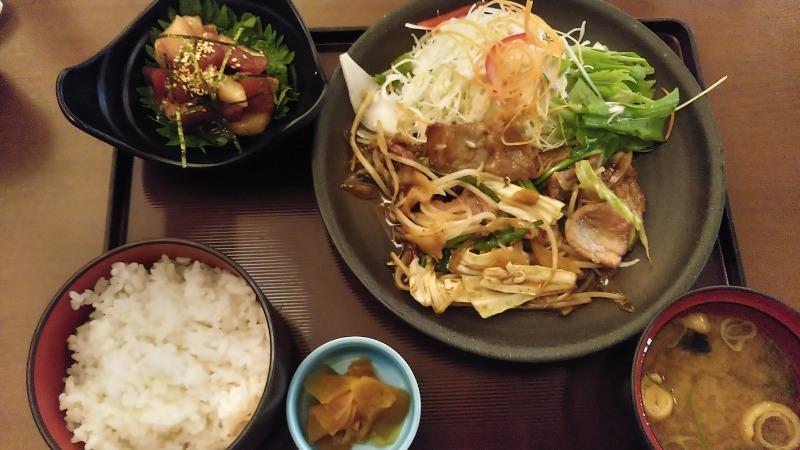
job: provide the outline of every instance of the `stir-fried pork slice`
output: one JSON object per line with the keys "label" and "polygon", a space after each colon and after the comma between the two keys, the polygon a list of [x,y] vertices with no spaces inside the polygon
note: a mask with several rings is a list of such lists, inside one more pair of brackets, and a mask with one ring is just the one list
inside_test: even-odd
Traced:
{"label": "stir-fried pork slice", "polygon": [[571,196],[571,192],[578,182],[577,176],[574,169],[572,168],[555,173],[547,179],[547,195],[564,203],[568,203]]}
{"label": "stir-fried pork slice", "polygon": [[477,168],[484,163],[484,170],[495,175],[508,178],[512,181],[531,179],[536,176],[537,168],[534,151],[529,144],[513,144],[524,140],[517,126],[513,125],[505,129],[505,141],[513,145],[503,143],[504,124],[500,120],[467,124],[433,124],[428,127],[426,133],[427,141],[425,147],[431,167],[441,172],[452,172],[467,168]]}
{"label": "stir-fried pork slice", "polygon": [[612,206],[606,203],[589,203],[577,209],[573,215],[566,221],[565,232],[567,242],[580,254],[596,263],[609,268],[617,268],[621,262],[622,257],[628,250],[628,239],[633,227],[632,223],[619,214]]}
{"label": "stir-fried pork slice", "polygon": [[605,166],[605,170],[602,172],[601,177],[605,184],[610,187],[616,196],[620,198],[624,204],[640,217],[643,217],[646,206],[646,198],[644,193],[638,183],[638,174],[632,163],[632,153],[628,152],[618,152]]}
{"label": "stir-fried pork slice", "polygon": [[626,177],[617,184],[613,186],[612,190],[629,209],[640,218],[642,218],[645,212],[646,206],[646,197],[635,177]]}
{"label": "stir-fried pork slice", "polygon": [[636,178],[637,174],[632,165],[632,152],[618,152],[605,164],[604,169],[600,176],[603,181],[607,186],[612,187],[624,178],[629,177]]}

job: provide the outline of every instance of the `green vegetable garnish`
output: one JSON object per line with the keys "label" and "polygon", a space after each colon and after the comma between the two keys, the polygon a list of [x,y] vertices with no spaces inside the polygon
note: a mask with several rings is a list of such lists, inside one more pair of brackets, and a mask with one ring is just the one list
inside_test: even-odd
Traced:
{"label": "green vegetable garnish", "polygon": [[571,61],[568,70],[567,100],[555,97],[551,99],[552,106],[557,107],[558,122],[564,139],[579,142],[567,158],[532,181],[538,191],[542,191],[549,177],[559,171],[567,169],[577,162],[595,155],[602,155],[601,165],[605,164],[619,151],[641,152],[650,150],[655,142],[664,142],[666,138],[664,129],[666,120],[677,108],[679,97],[677,88],[660,99],[654,99],[654,81],[646,78],[655,72],[645,59],[632,52],[619,52],[591,47],[571,47],[572,55],[580,54],[580,61],[576,55]]}
{"label": "green vegetable garnish", "polygon": [[698,433],[701,445],[704,450],[708,450],[709,448],[706,437],[703,431],[702,426],[699,421],[698,417],[697,412],[694,405],[694,396],[695,386],[696,385],[692,384],[690,389],[688,401],[690,410],[695,427]]}
{"label": "green vegetable garnish", "polygon": [[602,165],[616,152],[619,146],[619,140],[617,136],[610,134],[596,139],[574,148],[570,152],[568,157],[556,164],[534,180],[533,185],[537,190],[542,191],[546,184],[548,179],[555,173],[566,169],[570,167],[578,161],[583,160],[595,155],[604,155]]}
{"label": "green vegetable garnish", "polygon": [[442,257],[437,263],[435,267],[435,272],[449,272],[449,265],[452,252],[452,248],[444,248],[442,252]]}
{"label": "green vegetable garnish", "polygon": [[[412,57],[408,51],[399,56],[392,62],[390,66],[399,73],[403,75],[408,75],[412,73],[414,68],[410,58]],[[394,71],[391,70],[375,75],[372,77],[377,83],[382,85],[386,80],[388,74]]]}
{"label": "green vegetable garnish", "polygon": [[466,234],[460,235],[449,240],[445,243],[444,248],[456,248],[471,238],[473,235],[471,232]]}
{"label": "green vegetable garnish", "polygon": [[521,229],[509,228],[507,229],[495,232],[490,235],[484,240],[477,242],[472,248],[473,251],[481,252],[490,250],[496,248],[498,248],[502,245],[508,245],[525,235],[529,231],[526,229]]}
{"label": "green vegetable garnish", "polygon": [[567,99],[551,98],[551,106],[557,107],[558,123],[564,140],[574,140],[583,145],[590,145],[594,142],[616,142],[616,149],[605,157],[606,162],[616,151],[643,151],[651,149],[654,143],[665,141],[665,122],[678,106],[679,94],[677,88],[659,99],[655,99],[654,81],[646,78],[655,71],[646,60],[633,52],[619,52],[592,47],[573,47],[569,50],[574,57],[570,59],[567,71]]}
{"label": "green vegetable garnish", "polygon": [[[484,239],[475,243],[470,249],[475,252],[483,252],[498,248],[502,245],[509,245],[524,236],[529,231],[526,229],[521,229],[510,228],[494,232]],[[435,269],[438,272],[448,272],[452,250],[460,246],[472,238],[475,234],[467,233],[452,238],[445,243],[442,253],[442,258],[437,263]],[[540,225],[542,221],[537,221],[534,226]]]}
{"label": "green vegetable garnish", "polygon": [[500,200],[499,196],[489,187],[482,183],[478,183],[477,178],[470,176],[465,176],[458,179],[479,188],[478,189],[482,192],[488,196],[496,202],[499,202]]}

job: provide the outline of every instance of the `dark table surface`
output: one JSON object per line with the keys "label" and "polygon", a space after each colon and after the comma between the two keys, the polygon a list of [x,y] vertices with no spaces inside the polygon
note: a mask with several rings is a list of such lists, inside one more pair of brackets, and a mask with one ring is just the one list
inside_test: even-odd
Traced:
{"label": "dark table surface", "polygon": [[[6,385],[0,393],[0,448],[29,449],[46,448],[28,410],[24,380],[25,362],[33,329],[46,304],[66,279],[104,249],[113,167],[112,149],[69,124],[58,109],[54,89],[56,75],[64,68],[86,60],[117,35],[151,0],[110,1],[76,0],[65,2],[6,1],[0,17],[0,202],[0,280],[5,292],[0,298],[0,339],[7,349],[0,358],[0,376]],[[696,35],[697,55],[707,82],[729,75],[722,87],[709,94],[723,140],[730,214],[734,222],[748,285],[800,307],[800,288],[794,281],[800,268],[796,255],[800,252],[800,193],[796,173],[800,157],[793,144],[800,139],[796,108],[800,101],[800,50],[790,43],[800,19],[796,0],[743,0],[735,2],[719,0],[608,0],[612,4],[637,18],[675,18],[689,25]],[[310,27],[318,28],[368,26],[406,0],[296,0],[296,4]],[[610,351],[561,366],[535,366],[535,378],[563,380],[548,388],[550,403],[587,395],[568,386],[566,371],[584,369],[587,381],[603,375],[594,370],[615,357]],[[548,429],[579,409],[596,405],[585,397],[556,416],[544,416],[555,407],[536,409],[521,395],[507,409],[520,412],[548,438]],[[175,230],[175,223],[146,224],[166,218],[156,200],[153,217],[131,217],[128,239]],[[484,385],[492,383],[495,372],[508,371],[513,378],[517,365],[496,365],[484,360],[480,368],[461,361],[457,353],[449,363],[483,376]],[[364,302],[358,283],[347,277],[345,267],[335,266],[342,277],[337,288],[352,294],[353,301]],[[306,335],[295,326],[299,354],[320,340],[335,337],[332,332]],[[431,353],[450,351],[427,339],[421,349],[395,336],[401,348],[412,348],[432,362]],[[306,211],[296,224],[309,226],[316,240],[324,241],[325,234],[314,215]],[[398,326],[397,334],[414,334],[380,309],[368,309],[370,316]],[[453,416],[463,429],[479,421],[478,412],[465,409]],[[425,381],[435,392],[447,392],[450,381],[427,372]],[[139,184],[156,182],[159,175],[141,168],[133,170]],[[622,398],[610,389],[604,408],[621,407]],[[447,418],[441,411],[430,410],[425,417],[426,425]],[[509,442],[524,442],[526,430],[508,430]],[[482,422],[504,432],[501,415]],[[35,67],[23,67],[13,62],[26,60],[31,54],[37,55]],[[267,268],[257,274],[263,283],[276,275]],[[323,261],[336,260],[330,247],[322,247]],[[206,231],[199,225],[191,230],[192,235],[203,237]],[[609,363],[623,378],[628,367]],[[605,426],[601,422],[583,424],[588,431]],[[303,285],[298,285],[283,295],[299,295]],[[425,443],[433,431],[427,428],[419,434]],[[258,220],[278,227],[269,216]],[[275,300],[289,301],[266,289]],[[544,397],[544,386],[532,393]],[[239,250],[244,258],[250,255],[245,248]]]}

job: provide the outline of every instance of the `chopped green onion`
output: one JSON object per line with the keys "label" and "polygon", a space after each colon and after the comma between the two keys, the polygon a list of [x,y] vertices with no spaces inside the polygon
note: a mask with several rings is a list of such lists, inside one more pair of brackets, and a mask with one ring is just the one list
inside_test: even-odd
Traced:
{"label": "chopped green onion", "polygon": [[471,233],[466,233],[468,234],[463,234],[455,237],[449,240],[445,243],[444,248],[448,248],[450,249],[458,247],[466,241],[470,239],[474,235]]}
{"label": "chopped green onion", "polygon": [[704,450],[709,450],[709,448],[706,437],[704,433],[696,412],[694,404],[694,396],[695,384],[692,384],[690,389],[688,402],[694,424],[699,435],[701,445]]}
{"label": "chopped green onion", "polygon": [[526,229],[521,229],[510,228],[493,233],[486,239],[476,243],[472,248],[473,251],[481,252],[490,250],[495,248],[499,248],[502,245],[508,245],[525,235],[529,231]]}
{"label": "chopped green onion", "polygon": [[468,175],[469,176],[464,176],[458,179],[460,180],[477,187],[478,189],[489,197],[496,202],[499,202],[500,200],[499,196],[489,187],[482,183],[479,184],[476,178]]}
{"label": "chopped green onion", "polygon": [[449,266],[452,250],[448,248],[444,248],[442,252],[442,257],[437,263],[435,267],[435,272],[449,272]]}
{"label": "chopped green onion", "polygon": [[619,141],[618,137],[612,134],[607,134],[590,141],[571,150],[567,158],[552,167],[534,180],[533,184],[538,191],[543,191],[547,181],[554,173],[565,170],[573,165],[577,162],[588,158],[595,155],[603,155],[603,164],[619,149]]}

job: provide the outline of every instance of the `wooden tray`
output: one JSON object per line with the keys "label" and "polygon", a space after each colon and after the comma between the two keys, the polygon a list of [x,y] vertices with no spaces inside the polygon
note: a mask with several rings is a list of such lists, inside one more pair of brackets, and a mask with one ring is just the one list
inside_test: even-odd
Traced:
{"label": "wooden tray", "polygon": [[[408,361],[419,382],[423,404],[422,420],[413,449],[515,449],[640,448],[644,446],[631,405],[629,381],[635,338],[580,359],[544,364],[510,363],[487,359],[453,349],[413,329],[378,303],[347,268],[331,244],[317,207],[312,184],[310,160],[314,129],[310,127],[282,146],[281,151],[234,170],[197,173],[163,168],[116,151],[107,226],[106,248],[153,237],[181,237],[209,244],[235,258],[250,273],[287,322],[293,337],[297,363],[314,348],[334,338],[358,334],[381,340],[396,349]],[[717,243],[694,287],[717,285],[746,285],[734,229],[726,207]],[[642,21],[659,36],[681,57],[702,85],[692,30],[676,20]],[[335,68],[339,57],[364,29],[324,29],[311,32],[328,75]],[[285,424],[265,439],[264,449],[294,449]]]}

